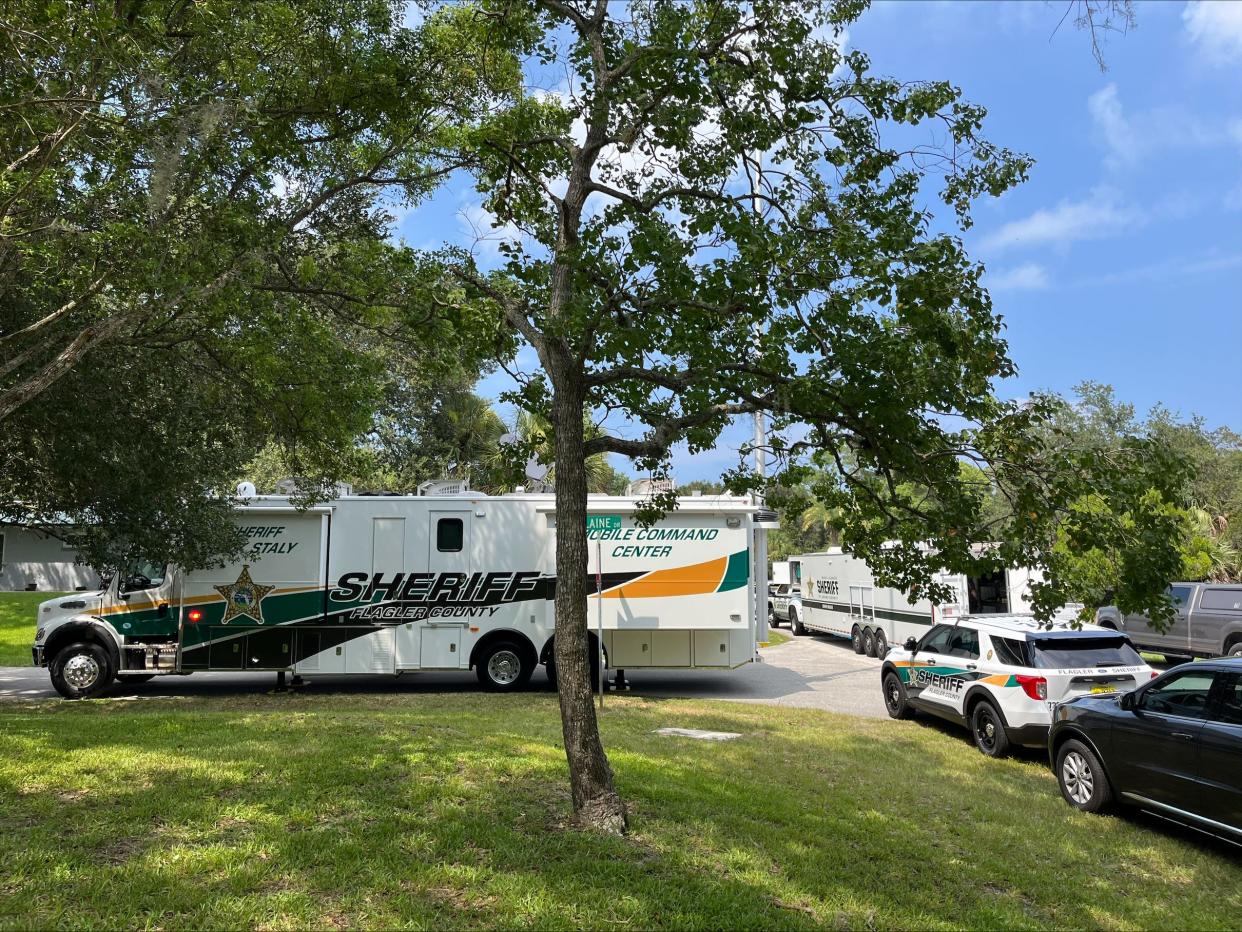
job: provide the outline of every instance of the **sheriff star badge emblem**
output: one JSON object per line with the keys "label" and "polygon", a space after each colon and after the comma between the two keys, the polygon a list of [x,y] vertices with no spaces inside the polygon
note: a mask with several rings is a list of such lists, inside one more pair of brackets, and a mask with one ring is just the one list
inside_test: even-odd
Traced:
{"label": "sheriff star badge emblem", "polygon": [[221,624],[228,624],[233,618],[244,615],[249,616],[260,624],[264,624],[261,605],[262,599],[276,587],[256,584],[250,576],[248,565],[244,565],[236,581],[232,584],[213,586],[224,598],[227,606]]}

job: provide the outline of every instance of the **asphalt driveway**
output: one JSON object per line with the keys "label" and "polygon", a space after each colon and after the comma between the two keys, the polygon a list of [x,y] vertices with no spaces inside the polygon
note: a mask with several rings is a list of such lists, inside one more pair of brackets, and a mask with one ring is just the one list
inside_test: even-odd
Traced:
{"label": "asphalt driveway", "polygon": [[[631,695],[714,699],[820,709],[870,717],[886,716],[879,688],[879,660],[854,654],[847,640],[807,635],[761,651],[762,661],[731,671],[689,670],[641,670],[627,673]],[[116,684],[108,694],[111,699],[131,699],[248,694],[272,689],[276,680],[272,673],[199,673],[183,677],[163,677],[138,685]],[[399,676],[324,676],[309,678],[303,689],[348,694],[375,692],[417,693],[468,691],[480,689],[473,673],[412,673]],[[45,669],[0,666],[0,701],[56,699]],[[534,679],[536,687],[547,687],[541,670]]]}

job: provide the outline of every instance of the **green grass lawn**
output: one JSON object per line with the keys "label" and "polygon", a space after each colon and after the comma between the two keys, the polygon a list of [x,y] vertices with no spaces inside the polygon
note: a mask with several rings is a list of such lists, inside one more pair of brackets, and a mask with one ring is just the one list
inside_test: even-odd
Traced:
{"label": "green grass lawn", "polygon": [[31,662],[31,648],[34,641],[37,607],[39,603],[66,594],[55,592],[2,592],[0,596],[0,666],[29,666]]}
{"label": "green grass lawn", "polygon": [[[302,693],[246,697],[5,705],[0,714],[0,927],[197,928],[415,927],[662,928],[952,928],[956,927],[1235,928],[1242,913],[1242,864],[1223,846],[1139,817],[1090,817],[1068,809],[1039,759],[991,761],[976,753],[963,735],[924,724],[856,719],[800,710],[693,701],[611,697],[601,720],[620,790],[632,805],[632,835],[608,838],[571,829],[555,695],[315,695],[314,685]],[[741,732],[744,737],[724,744],[654,736],[665,724]]]}
{"label": "green grass lawn", "polygon": [[789,641],[792,639],[790,635],[774,628],[769,627],[768,632],[767,646],[775,646]]}

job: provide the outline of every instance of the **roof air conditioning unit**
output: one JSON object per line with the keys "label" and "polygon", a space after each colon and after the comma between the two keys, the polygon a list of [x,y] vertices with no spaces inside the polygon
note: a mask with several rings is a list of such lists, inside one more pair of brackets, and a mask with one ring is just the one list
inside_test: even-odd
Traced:
{"label": "roof air conditioning unit", "polygon": [[418,486],[418,496],[437,496],[460,495],[470,492],[468,481],[454,479],[427,480]]}

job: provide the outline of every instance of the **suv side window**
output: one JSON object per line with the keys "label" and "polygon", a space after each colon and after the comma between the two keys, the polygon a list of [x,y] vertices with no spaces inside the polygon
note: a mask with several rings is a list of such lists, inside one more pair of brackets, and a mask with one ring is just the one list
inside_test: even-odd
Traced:
{"label": "suv side window", "polygon": [[997,660],[1001,663],[1012,666],[1028,667],[1032,665],[1026,641],[991,635],[990,638]]}
{"label": "suv side window", "polygon": [[958,627],[953,633],[949,641],[947,653],[952,656],[969,659],[979,659],[979,643],[978,632],[970,628]]}
{"label": "suv side window", "polygon": [[1209,706],[1209,698],[1214,679],[1214,673],[1188,671],[1173,676],[1161,683],[1144,691],[1139,706],[1143,711],[1201,719],[1206,717]]}
{"label": "suv side window", "polygon": [[1229,674],[1224,677],[1225,681],[1220,691],[1220,702],[1217,713],[1213,716],[1213,720],[1226,724],[1237,725],[1242,725],[1242,674]]}
{"label": "suv side window", "polygon": [[923,637],[919,644],[918,651],[941,653],[947,653],[950,639],[954,632],[954,626],[944,625],[937,625]]}

